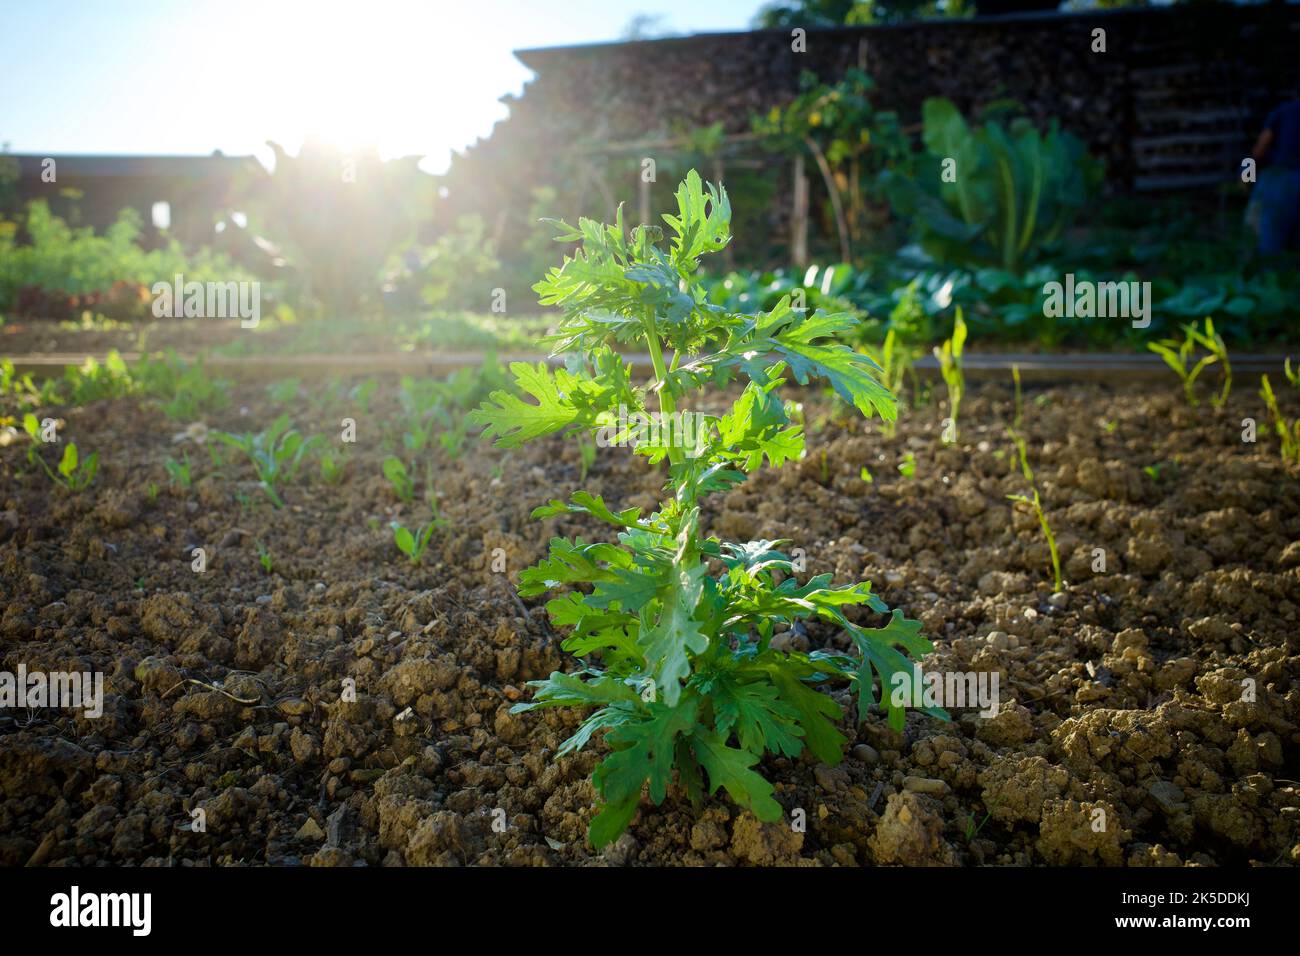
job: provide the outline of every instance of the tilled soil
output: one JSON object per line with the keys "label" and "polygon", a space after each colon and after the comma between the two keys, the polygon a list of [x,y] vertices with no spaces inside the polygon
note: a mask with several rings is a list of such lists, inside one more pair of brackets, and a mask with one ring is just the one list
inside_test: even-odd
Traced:
{"label": "tilled soil", "polygon": [[[446,527],[417,568],[394,548],[389,520],[417,524],[428,511],[396,500],[378,465],[398,439],[391,395],[367,414],[345,406],[288,409],[303,430],[337,439],[342,416],[359,422],[342,484],[324,484],[313,466],[282,491],[286,507],[274,510],[231,450],[220,474],[181,424],[131,397],[63,411],[65,437],[101,454],[101,473],[86,493],[66,494],[24,463],[20,444],[2,449],[0,670],[101,671],[107,675],[104,716],[52,710],[0,710],[0,864],[409,864],[1200,865],[1300,863],[1300,707],[1297,605],[1300,601],[1300,485],[1281,463],[1253,386],[1241,385],[1226,410],[1186,407],[1173,384],[1153,389],[1063,385],[1026,395],[1025,426],[1031,463],[1060,548],[1067,587],[1053,595],[1047,549],[1034,515],[1013,509],[1005,495],[1027,490],[1009,455],[1010,389],[987,384],[967,394],[958,445],[940,444],[938,406],[906,412],[894,439],[859,420],[832,420],[821,396],[808,395],[809,453],[803,462],[760,475],[709,506],[705,523],[726,539],[787,538],[806,552],[809,575],[832,570],[839,584],[867,578],[888,603],[920,619],[936,645],[925,669],[998,673],[1002,708],[992,720],[958,710],[950,723],[912,712],[898,734],[876,713],[864,724],[842,721],[851,743],[840,766],[769,757],[761,766],[796,825],[760,823],[719,796],[696,808],[675,790],[660,808],[645,803],[626,836],[599,854],[584,839],[596,799],[588,778],[604,746],[558,761],[554,754],[581,716],[556,710],[511,716],[528,680],[572,666],[538,603],[520,601],[511,583],[556,534],[605,535],[578,519],[529,520],[532,507],[580,487],[578,448],[555,437],[510,454],[478,445],[434,470]],[[619,507],[654,508],[663,476],[625,449],[600,449],[585,485]],[[282,411],[250,385],[209,426],[257,431]],[[188,491],[170,485],[163,462],[187,449],[197,477]],[[794,646],[833,646],[840,636],[816,626],[785,638]],[[1241,441],[1245,416],[1260,420],[1259,442]],[[192,548],[206,548],[207,571],[192,571]],[[856,709],[843,686],[834,692],[851,716]],[[915,475],[897,470],[910,452]]]}

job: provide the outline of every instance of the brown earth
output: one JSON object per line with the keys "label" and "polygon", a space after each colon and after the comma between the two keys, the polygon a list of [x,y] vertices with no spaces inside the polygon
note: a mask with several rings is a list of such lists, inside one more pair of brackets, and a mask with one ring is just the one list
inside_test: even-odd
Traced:
{"label": "brown earth", "polygon": [[[1067,588],[1053,595],[1046,545],[1033,515],[1013,509],[1004,496],[1026,490],[1008,455],[1009,388],[988,385],[967,395],[959,445],[941,445],[935,405],[905,414],[895,439],[858,420],[830,420],[822,398],[808,394],[809,457],[712,501],[706,523],[725,538],[788,538],[807,552],[808,574],[833,571],[839,584],[868,577],[885,600],[922,620],[936,647],[926,669],[998,672],[1003,706],[993,720],[960,710],[950,724],[913,712],[900,735],[877,712],[862,726],[844,718],[850,752],[838,767],[771,757],[761,765],[792,818],[803,809],[807,830],[761,824],[720,797],[697,809],[675,791],[660,808],[645,803],[627,835],[600,854],[584,838],[595,800],[588,778],[603,749],[555,759],[579,713],[509,714],[526,681],[569,666],[539,604],[516,598],[511,582],[555,534],[604,534],[575,520],[530,521],[532,507],[580,487],[578,448],[556,437],[510,454],[480,445],[433,472],[447,522],[418,568],[395,549],[388,521],[420,522],[425,508],[397,502],[378,466],[396,438],[393,396],[377,399],[372,414],[321,400],[287,409],[301,429],[337,440],[342,416],[359,422],[343,483],[326,485],[310,465],[274,510],[231,451],[219,476],[205,451],[157,410],[130,398],[61,410],[66,438],[102,455],[101,473],[86,493],[66,494],[24,463],[21,445],[0,449],[1,669],[105,671],[106,713],[95,721],[69,711],[0,711],[0,864],[76,864],[951,864],[1300,864],[1299,691],[1300,485],[1281,463],[1253,387],[1240,386],[1227,410],[1187,409],[1175,389],[1062,386],[1041,391],[1025,407],[1030,459],[1061,550]],[[654,507],[662,476],[624,449],[601,449],[585,485],[619,507]],[[256,431],[279,414],[260,387],[242,386],[211,426]],[[163,462],[187,449],[197,478],[189,491],[170,486]],[[793,646],[834,644],[839,636],[815,626],[786,638]],[[1261,421],[1259,443],[1241,442],[1242,417]],[[196,546],[207,549],[207,571],[190,569]],[[896,469],[908,451],[916,461],[911,479]]]}

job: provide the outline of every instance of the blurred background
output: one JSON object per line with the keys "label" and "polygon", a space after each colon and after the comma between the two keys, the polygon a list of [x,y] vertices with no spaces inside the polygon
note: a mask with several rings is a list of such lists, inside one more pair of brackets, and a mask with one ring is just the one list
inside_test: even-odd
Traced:
{"label": "blurred background", "polygon": [[[810,304],[856,312],[864,343],[889,331],[918,344],[940,338],[960,306],[976,340],[1043,349],[1127,349],[1210,314],[1234,343],[1265,347],[1295,336],[1290,306],[1300,291],[1294,251],[1259,253],[1252,192],[1272,171],[1251,153],[1269,114],[1295,94],[1300,5],[1284,3],[1054,4],[1033,0],[924,2],[612,0],[312,3],[156,2],[0,4],[0,49],[12,77],[0,122],[0,312],[8,332],[151,322],[156,281],[260,281],[267,346],[318,351],[353,348],[359,331],[395,349],[530,348],[546,323],[531,287],[564,253],[541,218],[610,220],[621,203],[628,221],[658,221],[688,168],[728,187],[735,241],[711,266],[709,297],[736,310],[759,310],[799,287]],[[1137,332],[1127,322],[1045,315],[1043,285],[1069,273],[1081,279],[1151,282],[1153,329]],[[229,324],[198,333],[233,351],[250,347]],[[946,158],[962,172],[953,182],[942,174]]]}

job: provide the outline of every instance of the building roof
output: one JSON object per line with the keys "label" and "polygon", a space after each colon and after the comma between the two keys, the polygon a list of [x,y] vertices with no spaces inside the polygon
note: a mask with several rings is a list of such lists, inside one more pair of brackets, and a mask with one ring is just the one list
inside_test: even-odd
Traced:
{"label": "building roof", "polygon": [[[1092,19],[1141,15],[1164,8],[1101,8],[1082,10],[1046,10],[986,15],[973,17],[916,19],[878,24],[824,26],[806,27],[809,36],[842,36],[867,35],[884,31],[944,28],[957,28],[1021,22],[1029,23],[1049,20]],[[694,33],[633,40],[618,40],[516,50],[513,55],[524,65],[535,71],[544,63],[580,55],[594,55],[620,48],[629,48],[650,44],[687,44],[744,38],[751,40],[764,37],[789,41],[790,28],[763,29]]]}
{"label": "building roof", "polygon": [[222,154],[200,155],[54,154],[0,154],[0,158],[8,157],[18,161],[22,179],[40,177],[47,158],[55,161],[58,174],[77,178],[116,178],[225,179],[243,170],[262,171],[261,164],[252,155],[228,156]]}

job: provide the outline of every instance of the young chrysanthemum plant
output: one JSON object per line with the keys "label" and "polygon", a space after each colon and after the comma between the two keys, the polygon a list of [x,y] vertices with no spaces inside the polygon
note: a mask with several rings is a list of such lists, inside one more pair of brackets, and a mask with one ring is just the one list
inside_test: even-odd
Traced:
{"label": "young chrysanthemum plant", "polygon": [[[521,396],[498,390],[472,415],[505,448],[556,432],[604,431],[605,444],[630,444],[654,463],[668,461],[666,499],[655,514],[612,510],[602,498],[583,491],[536,509],[533,518],[581,513],[617,528],[617,543],[554,538],[547,559],[520,574],[521,596],[568,589],[546,604],[552,623],[572,629],[562,647],[583,659],[582,668],[534,682],[535,700],[514,707],[515,712],[566,705],[594,710],[559,752],[575,752],[601,731],[612,751],[596,768],[592,781],[603,803],[588,833],[598,849],[627,829],[647,786],[653,803],[661,804],[674,777],[693,801],[720,788],[764,822],[783,816],[771,784],[754,769],[765,752],[795,757],[806,748],[821,762],[839,763],[846,739],[836,727],[842,711],[819,687],[834,681],[856,681],[860,720],[877,701],[873,671],[892,727],[902,729],[905,704],[912,702],[912,661],[932,649],[916,623],[895,612],[879,627],[861,626],[847,617],[848,607],[863,604],[882,616],[889,610],[866,582],[835,588],[826,574],[800,584],[778,541],[724,542],[700,529],[700,501],[738,485],[765,460],[774,467],[803,455],[804,434],[778,393],[787,371],[801,384],[822,378],[864,415],[896,416],[894,398],[878,381],[875,363],[832,338],[855,324],[852,315],[793,311],[788,298],[764,315],[733,314],[707,303],[696,279],[700,257],[729,243],[730,206],[724,190],[704,185],[693,170],[675,194],[679,213],[663,217],[673,234],[664,249],[660,227],[624,228],[621,210],[613,227],[581,219],[577,228],[558,222],[559,241],[581,241],[581,248],[534,287],[545,305],[558,305],[565,314],[550,342],[567,357],[564,369],[512,364]],[[799,620],[816,618],[846,631],[858,653],[781,651],[771,646],[773,636]],[[746,384],[724,416],[682,414],[682,400],[702,389],[721,389],[736,378]],[[653,380],[636,386],[614,344],[639,345],[652,356]]]}

